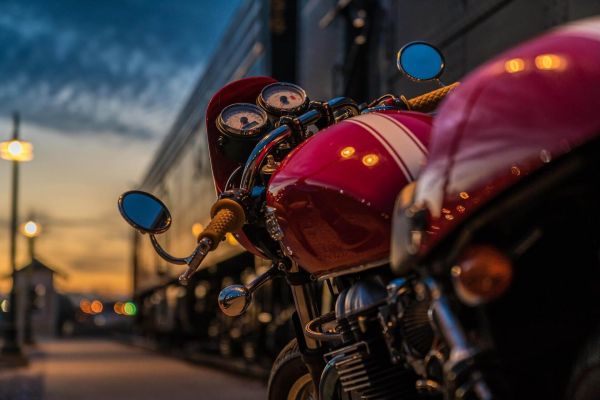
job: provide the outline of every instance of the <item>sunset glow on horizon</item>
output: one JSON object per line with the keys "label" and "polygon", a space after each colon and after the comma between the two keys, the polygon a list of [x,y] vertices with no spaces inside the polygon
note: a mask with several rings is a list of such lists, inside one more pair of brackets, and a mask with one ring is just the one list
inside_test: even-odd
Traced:
{"label": "sunset glow on horizon", "polygon": [[[86,4],[33,0],[26,3],[10,0],[3,3],[0,21],[0,43],[4,50],[0,58],[0,142],[10,143],[13,128],[12,113],[17,110],[21,116],[20,139],[31,144],[36,154],[32,161],[20,164],[19,229],[33,215],[41,227],[41,235],[35,239],[35,257],[63,274],[55,280],[58,289],[64,292],[97,294],[114,298],[131,296],[132,289],[131,228],[123,222],[117,210],[116,202],[121,192],[138,187],[154,155],[208,61],[239,1],[231,0],[220,3],[184,1],[166,7],[159,2],[121,2],[118,7],[107,3],[95,5],[95,13],[90,13]],[[0,292],[4,295],[10,288],[9,232],[11,184],[11,162],[0,159],[0,276]],[[30,262],[26,236],[19,232],[17,242],[17,267],[21,268]]]}

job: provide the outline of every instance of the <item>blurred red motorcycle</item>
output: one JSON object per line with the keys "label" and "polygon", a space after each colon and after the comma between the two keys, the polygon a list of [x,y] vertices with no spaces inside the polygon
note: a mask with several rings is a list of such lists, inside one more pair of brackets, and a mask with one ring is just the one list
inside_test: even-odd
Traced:
{"label": "blurred red motorcycle", "polygon": [[[427,305],[433,330],[432,346],[423,347],[422,365],[418,366],[420,385],[445,398],[508,399],[600,399],[600,176],[600,19],[592,19],[561,28],[500,55],[469,75],[455,94],[441,107],[433,130],[428,161],[417,182],[405,188],[399,198],[394,218],[392,257],[393,269],[402,279],[388,320],[391,327],[406,316],[394,312],[412,301]],[[411,337],[401,330],[395,336],[407,339],[390,347],[401,354]]]}
{"label": "blurred red motorcycle", "polygon": [[[385,304],[388,293],[385,286],[392,278],[389,263],[391,220],[396,195],[407,184],[415,179],[426,159],[432,120],[428,114],[457,84],[446,86],[414,99],[385,95],[365,106],[347,98],[336,98],[326,102],[310,101],[304,91],[294,84],[278,82],[268,77],[252,77],[230,83],[213,96],[205,114],[211,164],[218,199],[211,211],[212,221],[199,236],[197,249],[187,258],[173,257],[162,249],[154,235],[165,232],[171,223],[170,213],[162,202],[150,194],[138,191],[126,192],[119,200],[119,208],[126,221],[143,233],[148,233],[157,253],[171,263],[189,266],[179,280],[185,284],[209,252],[215,249],[229,231],[249,252],[272,261],[270,269],[247,286],[235,285],[224,288],[218,298],[222,311],[229,316],[240,316],[251,305],[253,293],[266,282],[276,277],[285,278],[293,294],[296,310],[294,319],[298,338],[284,348],[273,367],[269,384],[269,399],[348,398],[389,398],[405,392],[408,399],[417,396],[414,372],[390,358],[376,307]],[[404,47],[398,54],[398,65],[406,75],[416,80],[437,80],[445,62],[437,49],[425,43],[415,42]],[[323,314],[322,289],[336,303]],[[420,308],[414,312],[415,318],[427,318],[427,310]]]}

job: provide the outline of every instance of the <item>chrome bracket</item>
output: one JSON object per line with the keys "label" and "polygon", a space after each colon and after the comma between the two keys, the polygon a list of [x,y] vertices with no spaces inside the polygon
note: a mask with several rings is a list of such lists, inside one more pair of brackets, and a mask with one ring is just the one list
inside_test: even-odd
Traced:
{"label": "chrome bracket", "polygon": [[189,279],[197,269],[212,247],[212,240],[208,238],[203,238],[199,241],[197,246],[193,253],[189,256],[184,258],[180,258],[170,255],[167,251],[163,249],[154,235],[150,234],[151,243],[159,256],[168,262],[177,265],[187,265],[187,267],[183,274],[180,274],[179,281],[182,285],[186,285],[188,283]]}

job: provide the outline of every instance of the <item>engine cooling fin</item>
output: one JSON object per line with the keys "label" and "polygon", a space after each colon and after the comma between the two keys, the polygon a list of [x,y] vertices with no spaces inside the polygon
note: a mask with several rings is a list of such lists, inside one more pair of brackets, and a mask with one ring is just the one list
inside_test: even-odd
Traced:
{"label": "engine cooling fin", "polygon": [[368,400],[388,400],[397,399],[410,400],[418,398],[414,383],[416,378],[411,371],[392,365],[383,358],[372,353],[364,342],[342,349],[345,356],[335,364],[341,385],[345,392],[351,392],[359,394],[361,399]]}
{"label": "engine cooling fin", "polygon": [[[337,331],[340,333],[345,346],[327,354],[326,358],[333,360],[340,384],[344,392],[359,396],[364,400],[390,400],[394,399],[415,400],[419,398],[415,383],[418,378],[412,369],[408,369],[401,363],[394,364],[391,359],[389,349],[384,338],[378,310],[387,299],[387,291],[383,286],[373,281],[361,280],[339,294],[336,304]],[[407,325],[414,337],[415,342],[425,345],[426,339],[418,325],[422,319],[423,310],[415,308]]]}

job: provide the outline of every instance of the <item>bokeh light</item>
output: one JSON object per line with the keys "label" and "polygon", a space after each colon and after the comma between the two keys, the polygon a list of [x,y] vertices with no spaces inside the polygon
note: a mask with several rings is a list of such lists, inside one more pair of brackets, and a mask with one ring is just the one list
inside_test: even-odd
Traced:
{"label": "bokeh light", "polygon": [[124,305],[124,314],[129,316],[133,316],[137,314],[137,309],[136,305],[132,302],[126,302]]}

